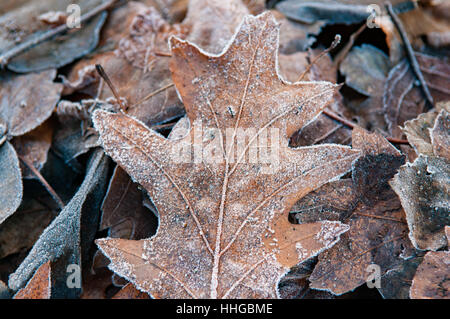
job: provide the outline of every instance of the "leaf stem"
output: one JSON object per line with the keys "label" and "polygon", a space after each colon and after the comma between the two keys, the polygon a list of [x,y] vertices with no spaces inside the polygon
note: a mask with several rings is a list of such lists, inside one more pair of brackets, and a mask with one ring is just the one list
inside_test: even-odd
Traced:
{"label": "leaf stem", "polygon": [[26,165],[37,178],[46,189],[58,205],[60,209],[64,209],[65,205],[64,203],[55,191],[49,184],[36,168],[35,168],[33,164],[29,162],[26,158],[20,155],[19,156],[20,160]]}

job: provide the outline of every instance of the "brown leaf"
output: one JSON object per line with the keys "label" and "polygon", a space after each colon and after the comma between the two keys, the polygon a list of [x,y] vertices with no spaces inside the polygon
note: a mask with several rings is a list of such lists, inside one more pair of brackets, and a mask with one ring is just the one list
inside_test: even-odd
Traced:
{"label": "brown leaf", "polygon": [[[28,160],[39,172],[47,161],[47,155],[52,143],[52,140],[54,127],[50,121],[46,121],[41,125],[27,134],[17,137],[12,140],[12,143],[18,155]],[[26,165],[21,165],[22,175],[25,178],[35,178],[35,176]]]}
{"label": "brown leaf", "polygon": [[183,21],[183,25],[190,29],[189,35],[187,39],[209,53],[218,54],[223,50],[235,32],[245,15],[249,13],[248,9],[241,0],[230,0],[226,1],[218,0],[193,0],[189,2],[187,17]]}
{"label": "brown leaf", "polygon": [[9,72],[2,72],[0,75],[0,101],[0,117],[7,125],[7,135],[11,137],[23,135],[38,127],[42,123],[49,118],[53,111],[60,96],[62,89],[62,84],[52,82],[56,75],[56,70],[48,70],[37,73],[32,73],[24,75],[15,75]]}
{"label": "brown leaf", "polygon": [[433,151],[436,156],[445,158],[450,162],[450,118],[449,113],[444,110],[442,110],[437,117],[433,128],[430,133],[432,146],[433,146]]}
{"label": "brown leaf", "polygon": [[150,299],[148,295],[149,294],[147,294],[136,289],[134,285],[130,283],[128,283],[128,284],[112,297],[112,299]]}
{"label": "brown leaf", "polygon": [[[317,198],[313,204],[318,203],[320,209],[331,209],[338,215],[340,220],[350,226],[350,230],[342,236],[341,241],[333,247],[319,255],[319,260],[313,272],[309,278],[311,288],[328,291],[334,294],[339,295],[353,290],[366,282],[368,276],[367,267],[372,264],[380,265],[382,275],[399,265],[408,256],[411,245],[407,237],[407,227],[403,217],[404,213],[397,197],[386,183],[395,174],[395,170],[385,171],[385,161],[401,157],[398,151],[386,140],[378,134],[370,134],[366,131],[356,127],[353,131],[353,148],[361,149],[363,156],[353,166],[353,192],[357,197],[349,195],[343,196],[344,205],[340,207],[335,204],[339,195],[340,188],[335,186],[329,194],[320,190],[316,191]],[[363,183],[370,179],[360,175],[372,177],[376,185],[371,191]],[[328,217],[316,212],[319,219]],[[393,168],[400,166],[398,159]],[[380,196],[380,189],[384,192],[384,196]],[[345,186],[351,186],[348,179]],[[361,166],[361,161],[368,163]],[[331,188],[328,184],[323,188]],[[381,157],[381,161],[375,159]],[[352,203],[353,198],[357,199]],[[310,207],[314,210],[315,206]]]}
{"label": "brown leaf", "polygon": [[125,37],[120,40],[115,54],[126,59],[135,67],[143,69],[144,71],[151,70],[153,64],[159,55],[170,54],[168,47],[168,40],[170,36],[175,35],[182,38],[188,29],[180,25],[171,25],[162,18],[155,8],[152,7],[148,8],[142,8],[135,16],[129,27],[129,32]]}
{"label": "brown leaf", "polygon": [[[412,72],[406,58],[390,70],[385,86],[383,100],[383,106],[385,113],[385,119],[388,125],[391,135],[395,137],[401,137],[401,129],[397,126],[402,125],[406,121],[414,118],[425,111],[425,100],[421,88],[417,86],[415,76]],[[445,60],[419,53],[415,53],[418,63],[435,102],[450,100],[450,75],[450,65]]]}
{"label": "brown leaf", "polygon": [[140,239],[147,238],[155,233],[157,225],[157,221],[154,214],[150,210],[143,206],[143,195],[137,184],[133,183],[130,178],[123,169],[117,166],[112,176],[108,190],[102,205],[102,209],[103,213],[100,225],[100,230],[109,228],[109,237],[129,239]]}
{"label": "brown leaf", "polygon": [[50,299],[51,291],[51,281],[50,260],[38,268],[36,272],[25,287],[18,291],[14,297],[14,299]]}
{"label": "brown leaf", "polygon": [[[347,172],[358,153],[345,146],[327,145],[292,149],[287,147],[289,135],[318,115],[333,94],[336,85],[326,82],[301,82],[292,84],[282,81],[277,72],[277,55],[278,25],[269,13],[255,17],[247,16],[226,52],[219,56],[208,55],[192,44],[175,38],[171,40],[172,55],[171,66],[174,82],[185,106],[191,125],[190,133],[178,140],[167,140],[141,123],[125,115],[96,111],[94,115],[95,127],[99,130],[105,151],[147,190],[159,212],[160,224],[157,234],[153,238],[137,241],[118,239],[102,239],[97,241],[100,248],[112,260],[111,269],[154,297],[166,298],[195,297],[201,298],[246,297],[276,297],[278,281],[292,266],[335,244],[347,227],[338,222],[327,221],[302,225],[291,225],[287,219],[288,210],[296,200],[323,184]],[[270,164],[247,162],[246,158],[254,143],[269,128],[278,132],[282,147],[278,153],[279,159]],[[173,151],[180,147],[189,146],[195,136],[194,152],[198,155],[198,147],[210,154],[203,158],[181,162]],[[247,141],[238,142],[245,147],[234,153],[237,131],[255,129]],[[224,141],[226,127],[234,131],[227,152]],[[198,140],[198,121],[206,130],[206,134]]]}
{"label": "brown leaf", "polygon": [[[410,291],[410,295],[412,299],[450,299],[450,279],[447,277],[450,272],[450,252],[448,251],[430,252],[426,254],[422,263],[418,268],[415,276],[414,277]],[[445,229],[447,240],[450,240],[450,227],[446,225]]]}

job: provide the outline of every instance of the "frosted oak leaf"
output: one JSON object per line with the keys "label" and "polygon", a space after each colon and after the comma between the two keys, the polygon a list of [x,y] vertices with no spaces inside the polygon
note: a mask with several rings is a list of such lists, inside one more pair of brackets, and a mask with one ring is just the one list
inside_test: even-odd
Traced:
{"label": "frosted oak leaf", "polygon": [[[278,296],[277,285],[281,277],[294,265],[313,256],[335,244],[348,227],[340,222],[325,221],[299,225],[290,224],[287,217],[290,207],[300,198],[320,186],[345,174],[360,154],[348,147],[330,144],[292,149],[288,147],[288,136],[314,119],[332,98],[336,85],[326,82],[301,82],[292,84],[281,79],[278,74],[277,56],[279,27],[270,12],[257,16],[247,16],[228,46],[218,55],[211,55],[202,51],[195,45],[173,37],[170,41],[172,53],[171,66],[173,80],[186,109],[188,122],[201,121],[204,128],[213,128],[213,133],[197,141],[203,150],[215,144],[223,160],[210,163],[203,161],[179,162],[172,159],[170,155],[174,146],[197,139],[192,125],[175,138],[165,138],[129,116],[99,111],[94,114],[94,123],[100,134],[104,149],[137,182],[147,190],[159,212],[159,229],[154,237],[138,241],[108,238],[97,240],[98,247],[111,259],[110,268],[133,283],[137,288],[159,298],[274,298]],[[278,129],[280,146],[278,166],[271,174],[262,173],[263,163],[244,161],[251,145],[269,129]],[[238,131],[254,128],[241,151],[231,151],[238,138]],[[226,128],[231,128],[231,134],[226,138]],[[191,151],[199,151],[195,146]]]}

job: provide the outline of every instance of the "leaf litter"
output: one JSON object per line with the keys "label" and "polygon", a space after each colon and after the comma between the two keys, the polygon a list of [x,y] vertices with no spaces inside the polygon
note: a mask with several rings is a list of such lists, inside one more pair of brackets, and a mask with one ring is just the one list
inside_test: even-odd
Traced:
{"label": "leaf litter", "polygon": [[[163,1],[76,1],[82,8],[82,28],[70,31],[66,25],[68,1],[6,1],[0,7],[0,103],[0,298],[111,298],[115,299],[178,298],[357,298],[367,296],[368,266],[379,265],[382,285],[369,293],[372,298],[448,298],[449,148],[448,4],[436,1],[392,1],[392,11],[381,1],[325,0],[314,3],[306,1],[179,0]],[[80,265],[82,288],[66,288],[68,265]],[[373,20],[380,28],[361,26],[370,20],[367,4],[376,4],[382,9]],[[116,162],[114,170],[105,153]],[[186,156],[174,162],[174,154]],[[342,43],[330,47],[338,37]]]}

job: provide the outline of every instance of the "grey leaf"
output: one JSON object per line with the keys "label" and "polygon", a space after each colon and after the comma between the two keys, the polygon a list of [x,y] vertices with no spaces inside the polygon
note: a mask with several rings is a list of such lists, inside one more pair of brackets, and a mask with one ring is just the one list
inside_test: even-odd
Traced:
{"label": "grey leaf", "polygon": [[18,158],[13,146],[8,142],[6,142],[2,145],[0,145],[0,224],[7,218],[14,213],[21,203],[23,190],[21,172]]}
{"label": "grey leaf", "polygon": [[26,258],[18,268],[9,278],[10,289],[17,290],[23,287],[39,267],[49,260],[53,262],[52,267],[52,298],[76,298],[81,293],[81,289],[68,289],[66,285],[67,269],[68,264],[76,264],[81,267],[83,249],[87,246],[86,242],[93,241],[96,228],[92,231],[91,227],[84,225],[83,221],[89,221],[93,224],[98,224],[100,204],[104,194],[106,183],[106,173],[108,169],[108,160],[101,149],[97,149],[92,156],[84,181],[77,192],[68,204],[48,227],[44,231]]}

